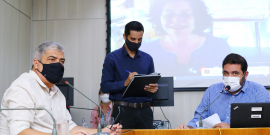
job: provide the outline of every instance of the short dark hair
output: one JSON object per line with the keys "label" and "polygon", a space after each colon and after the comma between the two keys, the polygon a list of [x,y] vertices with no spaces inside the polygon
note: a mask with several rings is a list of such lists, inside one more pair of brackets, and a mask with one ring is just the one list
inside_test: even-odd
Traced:
{"label": "short dark hair", "polygon": [[144,33],[144,28],[142,24],[140,22],[136,21],[132,21],[128,23],[125,25],[125,31],[124,32],[125,36],[126,36],[130,35],[130,31],[132,30],[137,31],[143,31]]}
{"label": "short dark hair", "polygon": [[223,61],[223,64],[222,65],[224,69],[224,65],[229,64],[239,64],[241,65],[241,69],[243,72],[244,74],[247,70],[248,66],[246,59],[245,61],[245,58],[238,54],[232,53],[228,55],[227,55]]}
{"label": "short dark hair", "polygon": [[212,17],[208,12],[208,9],[205,4],[202,0],[159,0],[157,1],[153,1],[153,5],[150,9],[149,16],[150,20],[149,21],[153,24],[153,28],[156,30],[156,34],[159,35],[166,35],[166,33],[162,26],[160,19],[162,12],[162,10],[167,3],[174,1],[184,1],[188,2],[191,7],[193,11],[193,16],[195,19],[195,28],[193,32],[195,34],[200,35],[204,34],[203,32],[212,25],[213,18]]}

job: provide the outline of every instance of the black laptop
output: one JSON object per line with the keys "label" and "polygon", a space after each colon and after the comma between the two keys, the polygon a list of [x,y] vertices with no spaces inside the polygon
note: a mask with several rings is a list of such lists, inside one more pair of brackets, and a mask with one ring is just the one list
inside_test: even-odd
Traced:
{"label": "black laptop", "polygon": [[231,106],[231,112],[230,127],[232,128],[236,128],[255,127],[270,127],[270,103],[232,103]]}

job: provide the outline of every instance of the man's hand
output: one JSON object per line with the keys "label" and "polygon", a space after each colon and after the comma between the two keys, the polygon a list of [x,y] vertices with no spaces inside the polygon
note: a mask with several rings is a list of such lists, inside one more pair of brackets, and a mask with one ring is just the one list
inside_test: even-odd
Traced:
{"label": "man's hand", "polygon": [[122,126],[122,124],[121,126],[118,122],[118,124],[113,125],[112,129],[110,129],[111,125],[108,126],[103,129],[102,128],[102,132],[109,132],[110,134],[111,135],[120,135],[122,131],[121,132]]}
{"label": "man's hand", "polygon": [[138,73],[136,72],[131,72],[133,73],[129,73],[129,75],[125,82],[124,86],[126,86],[126,88],[132,79],[134,75],[138,75]]}
{"label": "man's hand", "polygon": [[156,92],[158,89],[158,84],[148,84],[150,85],[146,85],[144,89],[144,90],[152,93],[156,93]]}
{"label": "man's hand", "polygon": [[189,127],[183,124],[180,124],[179,127],[178,125],[176,129],[191,129]]}
{"label": "man's hand", "polygon": [[87,131],[80,130],[79,131],[75,131],[77,132],[70,134],[73,135],[90,135],[92,134],[85,132]]}
{"label": "man's hand", "polygon": [[28,129],[30,128],[26,129],[25,129],[18,134],[19,135],[51,135],[51,133],[43,133],[39,131],[32,129]]}
{"label": "man's hand", "polygon": [[219,123],[215,125],[214,124],[213,128],[218,128],[216,127],[223,128],[230,128],[230,125],[227,123]]}
{"label": "man's hand", "polygon": [[96,132],[96,130],[92,129],[85,128],[83,127],[77,126],[73,128],[69,133],[69,135],[92,135],[89,133],[90,132],[86,130],[93,130],[93,132]]}

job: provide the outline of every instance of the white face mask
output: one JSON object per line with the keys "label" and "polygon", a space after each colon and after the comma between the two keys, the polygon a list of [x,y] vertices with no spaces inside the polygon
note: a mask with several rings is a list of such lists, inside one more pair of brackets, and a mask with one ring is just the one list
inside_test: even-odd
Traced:
{"label": "white face mask", "polygon": [[225,86],[225,87],[229,85],[231,89],[228,91],[233,92],[234,92],[241,88],[243,86],[240,84],[240,80],[245,74],[241,77],[232,77],[228,76],[230,77],[225,77],[224,75],[223,79],[223,83]]}
{"label": "white face mask", "polygon": [[109,97],[109,95],[107,94],[103,94],[105,95],[100,95],[100,98],[103,103],[109,103],[110,102]]}

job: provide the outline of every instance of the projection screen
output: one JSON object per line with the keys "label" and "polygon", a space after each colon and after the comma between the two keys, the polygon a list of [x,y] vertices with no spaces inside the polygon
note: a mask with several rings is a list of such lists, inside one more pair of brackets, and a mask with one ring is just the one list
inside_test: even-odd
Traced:
{"label": "projection screen", "polygon": [[269,64],[270,66],[270,41],[269,0],[110,0],[110,7],[111,26],[110,35],[110,44],[111,52],[123,46],[124,42],[123,36],[125,24],[131,21],[138,21],[142,23],[145,29],[142,44],[140,49],[153,57],[156,72],[161,73],[162,76],[174,76],[174,88],[199,87],[208,87],[212,84],[217,83],[222,81],[222,62],[226,55],[230,53],[236,53],[242,55],[247,60],[249,73],[248,80],[257,82],[265,86],[270,85]]}

